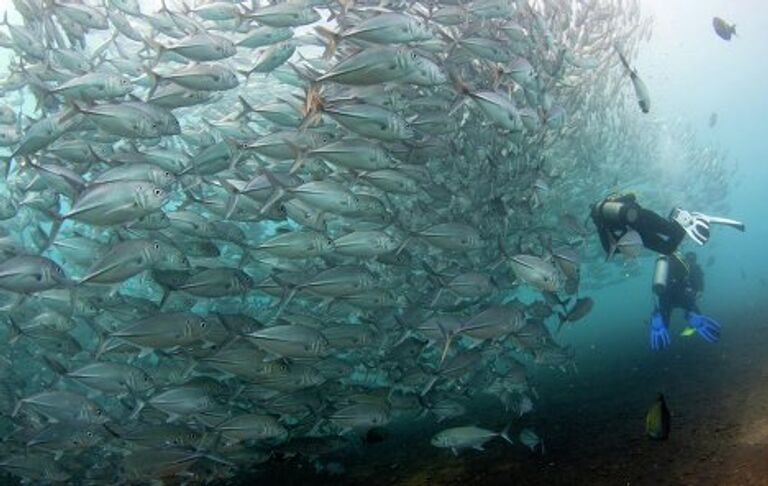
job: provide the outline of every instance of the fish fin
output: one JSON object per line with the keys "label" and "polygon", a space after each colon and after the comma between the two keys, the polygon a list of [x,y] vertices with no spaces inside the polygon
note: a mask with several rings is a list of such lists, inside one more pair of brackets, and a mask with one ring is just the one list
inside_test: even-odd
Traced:
{"label": "fish fin", "polygon": [[634,72],[630,66],[629,63],[620,50],[616,44],[613,45],[615,51],[618,55],[620,60],[623,65],[630,73]]}
{"label": "fish fin", "polygon": [[444,337],[445,341],[441,356],[440,365],[441,367],[446,358],[452,341],[455,334],[450,332],[446,331],[442,324],[438,324],[439,327]]}
{"label": "fish fin", "polygon": [[509,434],[512,426],[511,422],[500,432],[500,436],[505,440],[511,444],[514,445],[514,443]]}
{"label": "fish fin", "polygon": [[457,456],[458,458],[458,451],[455,447],[451,447],[451,451],[453,452],[454,456]]}
{"label": "fish fin", "polygon": [[433,375],[427,383],[422,390],[418,396],[423,397],[428,394],[435,384],[439,379],[439,375]]}
{"label": "fish fin", "polygon": [[13,345],[23,336],[25,335],[24,331],[17,324],[9,314],[6,322],[9,328],[10,333],[9,344]]}
{"label": "fish fin", "polygon": [[136,401],[136,406],[129,417],[129,421],[132,421],[136,419],[146,405],[146,402],[139,398],[137,398]]}
{"label": "fish fin", "polygon": [[25,401],[24,399],[19,399],[16,403],[13,410],[11,414],[11,417],[16,417],[20,411]]}
{"label": "fish fin", "polygon": [[395,252],[395,256],[399,255],[405,248],[410,241],[412,240],[412,236],[407,236],[409,237],[406,237],[398,248]]}
{"label": "fish fin", "polygon": [[44,353],[43,359],[49,368],[53,371],[60,376],[64,376],[67,374],[67,370],[64,365],[59,362],[52,357]]}

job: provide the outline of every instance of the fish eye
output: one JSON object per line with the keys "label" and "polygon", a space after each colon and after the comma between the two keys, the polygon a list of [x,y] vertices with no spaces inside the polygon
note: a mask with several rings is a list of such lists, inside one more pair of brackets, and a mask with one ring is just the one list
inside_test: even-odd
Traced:
{"label": "fish eye", "polygon": [[159,241],[158,243],[157,241],[153,243],[153,247],[157,250],[161,249],[160,248],[160,246]]}
{"label": "fish eye", "polygon": [[162,195],[162,191],[161,190],[156,188],[153,192],[155,195],[156,196],[160,197]]}
{"label": "fish eye", "polygon": [[203,319],[200,323],[200,327],[204,329],[205,327],[206,329],[207,324],[208,323],[204,320]]}
{"label": "fish eye", "polygon": [[94,436],[93,432],[89,431],[87,433],[86,431],[86,436],[90,438]]}

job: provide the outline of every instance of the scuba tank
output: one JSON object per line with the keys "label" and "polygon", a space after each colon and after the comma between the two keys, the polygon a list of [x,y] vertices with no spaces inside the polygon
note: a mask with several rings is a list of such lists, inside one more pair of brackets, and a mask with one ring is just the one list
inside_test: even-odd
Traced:
{"label": "scuba tank", "polygon": [[603,218],[609,222],[618,225],[632,224],[637,220],[638,214],[637,208],[626,204],[624,202],[608,200],[601,205],[600,211]]}
{"label": "scuba tank", "polygon": [[659,256],[656,262],[653,278],[652,289],[656,295],[661,295],[666,290],[668,281],[669,269],[669,261],[667,256]]}

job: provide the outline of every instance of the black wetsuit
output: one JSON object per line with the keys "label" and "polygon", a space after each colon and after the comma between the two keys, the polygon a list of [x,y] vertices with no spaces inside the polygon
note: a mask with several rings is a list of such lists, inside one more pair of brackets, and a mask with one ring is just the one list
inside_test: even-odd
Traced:
{"label": "black wetsuit", "polygon": [[700,266],[694,262],[682,260],[680,255],[671,255],[668,259],[669,264],[667,282],[664,292],[658,296],[658,310],[665,323],[669,324],[672,310],[676,308],[681,308],[685,311],[699,312],[696,302],[697,295],[704,290],[704,283],[703,272]]}
{"label": "black wetsuit", "polygon": [[[652,211],[640,207],[632,193],[623,196],[607,199],[592,207],[591,216],[599,235],[602,246],[606,253],[610,253],[611,242],[617,242],[630,229],[635,230],[640,236],[645,247],[661,254],[670,255],[676,250],[686,234],[684,229],[678,224],[673,221],[662,217]],[[602,207],[607,202],[622,202],[624,206],[619,214],[619,222],[607,221],[602,214]],[[637,212],[637,216],[634,222],[628,222],[626,218],[627,210],[631,208]]]}

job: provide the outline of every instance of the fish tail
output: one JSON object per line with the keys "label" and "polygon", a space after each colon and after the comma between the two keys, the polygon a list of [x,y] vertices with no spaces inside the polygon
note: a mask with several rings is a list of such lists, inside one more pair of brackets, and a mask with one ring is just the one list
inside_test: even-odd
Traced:
{"label": "fish tail", "polygon": [[309,127],[319,122],[321,118],[321,114],[324,104],[320,91],[319,85],[311,82],[305,93],[304,105],[302,109],[304,117],[299,127],[300,132],[305,130]]}
{"label": "fish tail", "polygon": [[51,212],[54,217],[53,222],[51,225],[51,230],[43,246],[40,250],[40,253],[42,253],[50,247],[56,239],[56,236],[58,236],[61,226],[64,221],[62,220],[61,216],[51,211]]}
{"label": "fish tail", "polygon": [[565,322],[567,321],[568,317],[567,315],[562,313],[558,313],[559,321],[559,323],[556,332],[557,333],[559,334]]}
{"label": "fish tail", "polygon": [[237,115],[235,119],[238,120],[245,116],[249,113],[251,113],[255,111],[254,107],[241,95],[238,95],[238,101],[242,107],[242,111]]}
{"label": "fish tail", "polygon": [[295,155],[295,159],[290,169],[289,170],[289,174],[292,175],[296,173],[301,168],[304,163],[305,159],[305,150],[298,145],[290,141],[286,141],[286,143],[291,149]]}
{"label": "fish tail", "polygon": [[105,52],[109,49],[109,46],[113,44],[119,34],[119,31],[115,29],[111,35],[109,39],[95,49],[89,60],[92,66],[94,60],[100,57]]}
{"label": "fish tail", "polygon": [[276,322],[277,320],[282,314],[287,306],[288,306],[295,296],[298,290],[297,288],[292,288],[288,293],[281,301],[277,310],[270,320],[270,322]]}
{"label": "fish tail", "polygon": [[156,91],[157,88],[160,81],[165,78],[159,74],[149,67],[145,67],[144,70],[150,79],[150,88],[147,95],[147,100],[150,100]]}
{"label": "fish tail", "polygon": [[327,60],[331,59],[335,54],[338,44],[342,37],[340,33],[331,31],[330,29],[320,26],[316,26],[315,30],[320,36],[326,39],[327,43],[323,54],[323,58]]}
{"label": "fish tail", "polygon": [[165,52],[167,51],[167,47],[161,44],[153,39],[149,37],[142,37],[142,42],[144,43],[146,50],[155,50],[156,54],[151,64],[153,68],[159,64],[160,60]]}
{"label": "fish tail", "polygon": [[272,172],[267,169],[264,169],[263,172],[272,186],[274,191],[268,200],[260,210],[259,212],[261,216],[267,213],[286,193],[284,185],[276,178]]}

